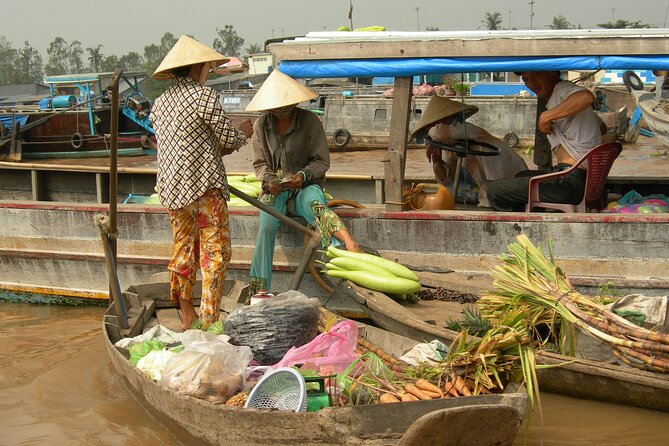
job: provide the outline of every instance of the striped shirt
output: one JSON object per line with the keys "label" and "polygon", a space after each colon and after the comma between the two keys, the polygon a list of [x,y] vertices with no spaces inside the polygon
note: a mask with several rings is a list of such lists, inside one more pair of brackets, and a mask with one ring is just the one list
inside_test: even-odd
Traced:
{"label": "striped shirt", "polygon": [[157,189],[162,204],[170,209],[182,208],[194,202],[210,189],[217,188],[222,189],[225,197],[230,198],[221,148],[237,149],[246,143],[246,135],[232,126],[219,101],[218,93],[210,87],[202,86],[189,77],[178,77],[173,83],[155,102],[152,108],[150,117],[158,142],[158,162]]}

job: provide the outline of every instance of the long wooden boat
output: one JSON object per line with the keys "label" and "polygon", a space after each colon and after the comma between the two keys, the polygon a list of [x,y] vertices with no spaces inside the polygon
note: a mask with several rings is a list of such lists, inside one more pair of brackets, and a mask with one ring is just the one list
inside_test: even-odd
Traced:
{"label": "long wooden boat", "polygon": [[[0,159],[16,162],[25,159],[101,157],[109,156],[111,125],[113,106],[104,95],[112,73],[88,73],[45,77],[42,82],[49,87],[49,95],[37,104],[18,104],[0,107]],[[146,76],[142,73],[127,73],[124,78],[126,92],[121,106],[118,110],[118,145],[122,155],[139,155],[144,153],[139,140],[142,135],[150,132],[146,127],[149,103],[139,92],[139,84]]]}
{"label": "long wooden boat", "polygon": [[[519,391],[511,392],[512,386],[507,386],[507,393],[391,404],[376,404],[360,406],[329,407],[316,412],[296,412],[248,409],[218,405],[171,391],[150,379],[130,363],[126,355],[114,345],[122,336],[118,318],[112,305],[106,314],[102,328],[106,347],[113,366],[134,393],[162,416],[168,418],[185,429],[194,437],[217,445],[264,445],[287,444],[316,445],[419,445],[432,444],[455,445],[511,445],[523,418],[526,407],[526,395]],[[169,286],[167,282],[143,283],[128,289],[128,309],[130,328],[124,334],[135,335],[159,323],[174,328],[179,328],[178,316],[175,308],[170,308],[164,300]],[[372,327],[362,327],[361,334],[369,341],[392,354],[399,355],[415,345],[415,341]],[[242,287],[233,281],[226,281],[222,310],[229,310],[235,307]]]}
{"label": "long wooden boat", "polygon": [[[537,363],[548,367],[537,369],[540,390],[581,398],[608,402],[661,411],[669,412],[669,375],[639,370],[626,366],[566,356],[541,350],[536,357]],[[437,339],[449,344],[458,333],[443,327],[446,320],[461,320],[464,304],[434,300],[426,301],[413,305],[402,305],[384,294],[366,289],[348,281],[339,283],[336,287],[337,292],[344,293],[358,301],[376,324],[390,331],[423,342]],[[456,293],[479,293],[486,284],[486,280],[475,283],[454,273],[452,278],[438,278],[432,274],[419,274],[423,283],[438,287],[446,287]]]}

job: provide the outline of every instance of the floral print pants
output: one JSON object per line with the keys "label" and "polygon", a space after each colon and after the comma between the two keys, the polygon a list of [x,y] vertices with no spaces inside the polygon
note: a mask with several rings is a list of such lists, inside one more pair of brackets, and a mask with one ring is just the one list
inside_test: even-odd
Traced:
{"label": "floral print pants", "polygon": [[224,277],[231,259],[231,244],[227,203],[220,189],[211,189],[193,203],[183,208],[168,210],[174,238],[173,254],[168,266],[170,281],[170,302],[177,303],[181,299],[192,302],[198,262],[202,273],[202,289],[200,309],[200,315],[204,330],[219,318]]}

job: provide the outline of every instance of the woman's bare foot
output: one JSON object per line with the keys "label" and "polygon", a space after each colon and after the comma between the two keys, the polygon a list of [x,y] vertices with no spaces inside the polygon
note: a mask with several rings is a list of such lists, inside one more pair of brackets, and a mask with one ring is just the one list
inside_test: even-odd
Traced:
{"label": "woman's bare foot", "polygon": [[199,316],[195,310],[192,302],[180,298],[179,305],[181,311],[182,331],[190,329],[194,321],[198,319]]}

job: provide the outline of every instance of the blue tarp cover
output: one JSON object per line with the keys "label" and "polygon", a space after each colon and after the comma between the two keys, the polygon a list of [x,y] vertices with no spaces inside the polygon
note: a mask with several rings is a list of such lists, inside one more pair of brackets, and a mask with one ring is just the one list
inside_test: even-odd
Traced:
{"label": "blue tarp cover", "polygon": [[564,70],[579,71],[594,71],[602,69],[667,69],[669,65],[669,55],[657,55],[653,56],[581,56],[559,57],[481,57],[459,58],[414,58],[338,60],[307,60],[299,61],[289,60],[280,62],[280,70],[287,75],[297,78],[342,77],[370,77],[381,76],[404,77],[428,74],[476,72],[537,71]]}
{"label": "blue tarp cover", "polygon": [[18,122],[20,126],[24,126],[28,119],[28,115],[8,115],[4,116],[0,116],[0,121],[7,129],[11,129],[14,123],[14,122]]}

